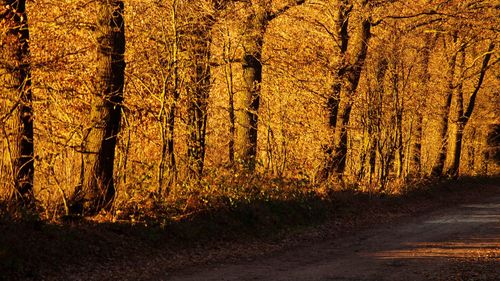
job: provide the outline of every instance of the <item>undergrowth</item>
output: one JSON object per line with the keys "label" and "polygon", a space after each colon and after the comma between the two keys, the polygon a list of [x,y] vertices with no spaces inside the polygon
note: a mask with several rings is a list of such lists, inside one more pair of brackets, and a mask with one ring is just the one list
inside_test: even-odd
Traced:
{"label": "undergrowth", "polygon": [[272,179],[254,176],[241,176],[237,177],[219,178],[215,181],[204,181],[188,186],[178,186],[170,191],[168,195],[160,196],[151,192],[148,196],[127,197],[119,193],[112,212],[102,213],[92,218],[72,217],[64,215],[64,206],[59,204],[51,210],[46,210],[39,205],[37,211],[13,211],[6,202],[0,203],[0,219],[4,221],[39,221],[58,224],[87,222],[94,223],[111,223],[150,226],[155,226],[161,229],[176,227],[183,224],[198,225],[202,228],[248,228],[255,232],[270,228],[313,224],[322,222],[334,213],[356,209],[360,202],[366,204],[383,201],[400,201],[409,198],[421,198],[444,190],[451,191],[450,186],[464,185],[497,181],[499,177],[465,177],[458,179],[422,179],[393,184],[382,191],[366,185],[346,184],[336,182],[320,185],[314,185],[304,180]]}

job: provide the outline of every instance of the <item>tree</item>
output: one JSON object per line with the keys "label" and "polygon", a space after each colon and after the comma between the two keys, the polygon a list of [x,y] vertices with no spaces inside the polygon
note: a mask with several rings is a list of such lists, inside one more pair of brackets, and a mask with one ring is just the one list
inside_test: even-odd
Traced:
{"label": "tree", "polygon": [[336,44],[339,48],[339,57],[335,66],[334,75],[334,82],[327,101],[327,107],[329,115],[330,141],[324,148],[325,156],[325,161],[318,175],[319,180],[325,180],[335,173],[340,177],[343,175],[346,165],[348,146],[348,128],[352,107],[352,99],[357,89],[368,50],[368,45],[371,34],[371,29],[372,25],[368,9],[368,1],[360,1],[341,0],[335,1],[337,12],[334,20],[335,26],[332,32]]}
{"label": "tree", "polygon": [[432,168],[431,175],[437,177],[443,174],[446,158],[448,145],[449,125],[449,120],[450,116],[452,99],[455,86],[454,87],[454,82],[456,70],[456,64],[458,53],[464,46],[458,41],[457,32],[455,32],[450,39],[444,38],[445,48],[450,54],[447,60],[447,85],[445,101],[443,108],[443,112],[440,118],[440,132],[439,136],[440,144],[438,150],[438,155]]}
{"label": "tree", "polygon": [[29,42],[29,31],[25,0],[3,0],[0,9],[0,92],[2,96],[7,97],[10,101],[8,114],[1,118],[2,123],[9,118],[14,131],[12,139],[11,152],[13,179],[15,188],[11,199],[28,207],[34,202],[33,186],[34,178],[34,165],[33,120],[34,116],[32,104],[33,100],[31,86],[31,76]]}
{"label": "tree", "polygon": [[365,150],[361,158],[360,174],[358,178],[362,177],[365,170],[365,161],[368,166],[369,183],[372,184],[374,174],[376,174],[377,150],[380,158],[383,144],[379,143],[382,141],[383,117],[383,99],[385,90],[384,87],[384,82],[389,65],[388,59],[384,56],[378,59],[375,68],[375,87],[371,87],[366,91],[367,97],[367,103],[368,107],[366,111],[366,115],[363,119],[364,126],[366,129],[365,146]]}
{"label": "tree", "polygon": [[[458,90],[455,93],[457,112],[457,123],[454,142],[456,144],[453,148],[452,155],[451,166],[447,173],[449,175],[454,177],[458,176],[460,163],[463,139],[465,128],[473,113],[477,97],[483,83],[485,76],[495,45],[493,40],[484,54],[482,65],[479,73],[479,77],[472,93],[469,98],[466,110],[464,110],[464,105],[463,78],[459,82]],[[461,50],[462,58],[462,66],[465,66],[465,57],[466,55],[465,50]],[[465,70],[464,68],[462,75],[464,75]]]}
{"label": "tree", "polygon": [[192,19],[193,22],[187,32],[187,39],[186,46],[190,63],[187,67],[188,86],[187,86],[188,118],[188,163],[187,178],[196,180],[200,179],[203,173],[206,147],[206,132],[208,101],[212,83],[211,72],[211,64],[212,30],[217,20],[219,13],[224,10],[229,1],[225,0],[218,1],[214,0],[208,0],[192,3],[190,3],[192,11],[191,17],[198,17]]}
{"label": "tree", "polygon": [[[158,172],[158,192],[161,197],[163,191],[169,192],[168,188],[172,186],[176,177],[177,170],[174,149],[174,140],[175,116],[177,109],[177,104],[180,97],[180,85],[179,62],[181,33],[179,29],[178,16],[178,0],[173,0],[171,7],[171,19],[172,36],[171,43],[167,44],[169,57],[167,69],[162,70],[162,77],[165,77],[163,82],[160,99],[161,103],[159,115],[160,122],[161,148],[161,155]],[[171,81],[171,86],[168,88],[168,81]]]}
{"label": "tree", "polygon": [[275,11],[272,10],[272,6],[270,1],[262,0],[251,0],[247,8],[249,12],[245,20],[245,33],[243,37],[242,44],[243,52],[241,61],[242,63],[244,85],[242,93],[236,97],[236,112],[237,136],[235,145],[236,161],[241,164],[241,168],[251,171],[255,169],[257,149],[258,113],[260,101],[263,65],[262,62],[262,52],[266,31],[271,21],[291,8],[305,3],[305,0],[295,0]]}
{"label": "tree", "polygon": [[115,191],[113,179],[115,148],[120,127],[123,95],[125,63],[124,59],[125,45],[125,27],[123,18],[124,6],[123,1],[113,0],[97,0],[98,7],[97,22],[95,33],[97,41],[97,65],[96,74],[97,80],[92,98],[91,113],[91,125],[84,131],[83,154],[81,177],[81,182],[74,194],[72,212],[81,212],[86,215],[95,214],[103,209],[107,210],[111,208],[114,199]]}
{"label": "tree", "polygon": [[421,87],[421,96],[420,96],[416,112],[415,123],[415,134],[412,146],[412,149],[410,173],[415,176],[420,176],[422,171],[422,149],[424,109],[426,105],[424,101],[428,98],[430,91],[429,85],[430,81],[429,64],[432,50],[434,47],[436,41],[435,38],[437,37],[427,33],[424,38],[424,44],[421,53],[421,62],[419,65],[420,74],[419,78]]}

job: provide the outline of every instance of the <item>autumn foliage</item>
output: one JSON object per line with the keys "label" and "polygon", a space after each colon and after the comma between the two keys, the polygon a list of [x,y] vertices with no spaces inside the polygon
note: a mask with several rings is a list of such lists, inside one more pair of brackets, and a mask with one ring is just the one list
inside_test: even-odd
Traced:
{"label": "autumn foliage", "polygon": [[295,198],[326,197],[330,190],[353,190],[372,193],[402,193],[410,185],[423,179],[499,174],[499,66],[498,46],[499,6],[492,0],[415,1],[315,0],[164,0],[160,1],[76,0],[2,0],[0,8],[0,195],[4,206],[33,209],[47,219],[56,219],[62,216],[107,214],[115,218],[132,213],[149,212],[159,214],[171,208],[185,214],[215,205],[226,206],[252,200],[284,201]]}

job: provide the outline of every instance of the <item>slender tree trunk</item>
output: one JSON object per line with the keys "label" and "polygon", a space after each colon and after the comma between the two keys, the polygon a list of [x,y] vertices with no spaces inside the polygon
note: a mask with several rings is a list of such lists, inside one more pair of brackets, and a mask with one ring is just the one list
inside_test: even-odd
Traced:
{"label": "slender tree trunk", "polygon": [[453,156],[452,165],[448,173],[449,175],[454,177],[458,176],[459,170],[460,161],[461,157],[463,137],[464,133],[465,123],[459,121],[457,124],[457,131],[455,135],[455,147],[453,152]]}
{"label": "slender tree trunk", "polygon": [[10,121],[13,131],[13,143],[11,147],[11,153],[13,177],[15,187],[11,200],[24,206],[31,207],[34,202],[33,186],[34,176],[34,170],[33,113],[32,100],[28,21],[25,0],[3,0],[0,9],[0,94],[10,100]]}
{"label": "slender tree trunk", "polygon": [[331,130],[331,139],[329,144],[324,147],[325,151],[325,161],[318,175],[318,180],[326,180],[334,174],[341,178],[344,173],[346,165],[348,146],[348,127],[352,106],[352,98],[357,88],[368,49],[368,44],[371,34],[371,24],[370,20],[366,18],[354,22],[355,32],[350,35],[349,32],[350,14],[353,8],[352,4],[348,1],[339,1],[339,11],[337,20],[336,20],[340,50],[340,62],[336,72],[335,82],[333,86],[331,95],[327,101],[327,105],[329,112],[329,126]]}
{"label": "slender tree trunk", "polygon": [[461,50],[462,57],[461,58],[461,64],[462,68],[461,79],[456,96],[457,104],[457,121],[454,150],[452,154],[452,164],[448,172],[448,174],[455,177],[458,176],[463,142],[464,130],[473,112],[477,95],[482,85],[491,57],[493,51],[495,47],[494,43],[491,42],[483,59],[483,63],[479,74],[479,78],[474,90],[470,97],[467,109],[464,112],[463,93],[463,85],[465,73],[465,50]]}
{"label": "slender tree trunk", "polygon": [[165,97],[163,97],[163,102],[162,109],[160,113],[160,120],[161,124],[160,127],[162,141],[161,154],[161,158],[159,166],[159,188],[158,192],[160,197],[164,191],[168,194],[170,188],[174,182],[176,177],[176,163],[174,151],[174,138],[176,104],[179,96],[178,90],[177,89],[173,91],[173,100],[171,104],[166,104]]}
{"label": "slender tree trunk", "polygon": [[188,87],[188,130],[189,137],[188,142],[188,179],[199,180],[203,174],[206,144],[206,132],[208,101],[209,94],[211,87],[211,71],[210,67],[211,49],[211,29],[213,25],[213,19],[209,18],[195,24],[192,31],[192,42],[190,58],[192,63],[189,69],[190,84]]}
{"label": "slender tree trunk", "polygon": [[[175,115],[177,108],[177,103],[180,97],[179,88],[179,67],[180,35],[178,31],[177,16],[177,8],[178,2],[175,0],[172,4],[171,21],[174,40],[171,45],[170,69],[166,71],[171,71],[170,78],[172,82],[171,89],[165,84],[163,89],[161,109],[159,114],[161,135],[162,139],[161,156],[158,175],[159,179],[158,193],[161,197],[164,192],[168,194],[176,179],[177,172],[175,155],[174,150],[174,143],[175,137],[174,133],[175,127]],[[171,96],[170,102],[167,102],[167,95]]]}
{"label": "slender tree trunk", "polygon": [[387,168],[389,169],[385,176],[389,176],[390,169],[394,167],[393,171],[398,178],[402,175],[404,158],[403,139],[403,117],[404,105],[400,96],[401,86],[401,78],[400,73],[404,71],[400,66],[400,57],[401,53],[399,49],[401,43],[400,36],[399,34],[395,36],[395,40],[392,44],[391,58],[389,80],[391,85],[390,90],[392,105],[390,116],[390,126],[389,133],[391,136],[391,140],[389,144],[390,149],[387,152],[388,156],[391,160]]}
{"label": "slender tree trunk", "polygon": [[425,45],[423,51],[422,58],[421,79],[422,91],[420,103],[418,109],[416,113],[415,130],[415,136],[412,149],[411,168],[411,173],[417,177],[421,176],[422,172],[422,149],[423,129],[424,111],[426,107],[426,102],[425,97],[429,97],[429,85],[431,77],[429,70],[429,65],[431,54],[431,52],[435,45],[437,37],[433,35],[427,34],[424,41]]}
{"label": "slender tree trunk", "polygon": [[425,45],[422,52],[422,58],[420,82],[422,88],[420,97],[419,98],[419,104],[415,113],[415,129],[413,142],[411,151],[410,174],[411,174],[417,177],[421,176],[422,168],[422,147],[424,110],[426,106],[425,98],[429,96],[429,85],[430,79],[429,64],[432,50],[434,46],[435,38],[434,36],[426,33],[424,43]]}
{"label": "slender tree trunk", "polygon": [[188,148],[188,159],[189,164],[188,177],[192,179],[200,179],[203,173],[205,156],[206,142],[207,105],[210,86],[210,67],[207,65],[204,66],[200,65],[195,69],[197,85],[189,91],[188,95],[189,99],[188,106],[188,129],[189,133]]}
{"label": "slender tree trunk", "polygon": [[422,157],[422,149],[423,127],[423,114],[420,109],[416,114],[415,121],[415,126],[414,137],[411,154],[410,173],[411,174],[417,177],[421,176],[422,164],[421,165]]}
{"label": "slender tree trunk", "polygon": [[370,159],[369,158],[370,166],[370,185],[376,172],[377,148],[379,147],[379,143],[381,136],[381,119],[383,114],[382,109],[383,97],[385,89],[384,88],[384,82],[388,68],[388,60],[385,58],[383,58],[378,61],[376,72],[376,89],[374,94],[371,98],[371,102],[370,106],[372,109],[370,115],[370,121],[372,124],[371,136]]}
{"label": "slender tree trunk", "polygon": [[85,130],[83,147],[84,151],[81,185],[74,195],[72,212],[80,212],[86,215],[93,215],[103,209],[107,210],[111,208],[114,199],[115,191],[113,180],[113,172],[116,144],[120,126],[123,97],[125,63],[124,59],[125,45],[125,31],[123,18],[124,6],[123,1],[111,0],[99,0],[98,5],[97,25],[95,33],[97,40],[97,80],[92,102],[91,117],[91,127]]}
{"label": "slender tree trunk", "polygon": [[396,114],[395,118],[396,124],[395,123],[396,145],[397,162],[396,169],[396,177],[401,178],[403,174],[404,162],[405,154],[404,154],[403,131],[403,112],[404,104],[400,100],[398,92],[395,97],[396,109],[395,107]]}
{"label": "slender tree trunk", "polygon": [[206,14],[206,7],[196,1],[188,2],[195,10],[202,9],[200,13],[205,13],[198,21],[192,24],[187,36],[184,36],[189,45],[188,50],[191,65],[187,69],[187,75],[190,80],[187,90],[188,118],[188,162],[187,179],[196,181],[200,180],[203,174],[206,148],[206,132],[208,104],[208,100],[212,82],[210,62],[211,63],[212,30],[220,12],[224,10],[232,1],[223,0],[221,1],[211,1],[212,14]]}
{"label": "slender tree trunk", "polygon": [[454,139],[451,155],[451,165],[447,173],[449,175],[454,177],[458,175],[459,164],[462,145],[463,131],[465,126],[465,122],[463,122],[462,117],[464,115],[463,98],[463,85],[465,77],[465,62],[466,56],[465,49],[460,50],[460,73],[457,90],[455,91],[456,111],[453,117],[457,120],[456,124],[454,128],[455,131],[453,135]]}
{"label": "slender tree trunk", "polygon": [[227,40],[224,41],[224,71],[228,96],[228,102],[229,124],[229,135],[228,148],[229,162],[232,168],[235,164],[235,150],[236,128],[235,106],[235,102],[234,79],[232,61],[233,57],[232,52],[234,52],[232,47],[230,35],[229,30],[227,32]]}
{"label": "slender tree trunk", "polygon": [[176,164],[174,150],[174,139],[175,117],[176,106],[173,104],[168,105],[168,110],[160,116],[161,120],[161,135],[162,141],[161,154],[161,158],[159,166],[159,187],[158,194],[161,196],[165,191],[168,195],[169,189],[175,180],[176,168]]}

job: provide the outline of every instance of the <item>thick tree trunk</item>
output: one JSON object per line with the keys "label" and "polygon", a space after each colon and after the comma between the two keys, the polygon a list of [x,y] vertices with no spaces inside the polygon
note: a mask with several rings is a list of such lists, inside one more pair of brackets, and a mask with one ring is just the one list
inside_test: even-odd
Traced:
{"label": "thick tree trunk", "polygon": [[260,99],[262,78],[262,64],[261,59],[264,36],[269,22],[269,7],[265,4],[258,1],[249,4],[249,15],[247,16],[246,23],[247,32],[244,36],[242,43],[243,51],[242,64],[244,85],[241,93],[236,96],[236,109],[235,113],[236,127],[235,157],[235,161],[243,170],[252,171],[255,169],[257,152],[258,120],[258,112],[260,103]]}
{"label": "thick tree trunk", "polygon": [[5,98],[9,99],[11,116],[9,116],[13,131],[11,151],[13,178],[15,188],[11,197],[15,204],[20,204],[31,208],[34,201],[33,187],[34,175],[34,153],[33,130],[33,117],[30,63],[28,19],[26,13],[25,0],[3,0],[0,10],[0,94]]}
{"label": "thick tree trunk", "polygon": [[322,181],[328,179],[334,174],[341,178],[344,173],[346,165],[348,147],[348,127],[352,106],[352,98],[357,88],[366,57],[368,48],[368,44],[371,34],[371,23],[369,19],[362,19],[354,22],[355,32],[353,35],[348,34],[349,17],[353,8],[349,1],[340,1],[338,17],[336,21],[339,38],[340,54],[340,60],[331,95],[327,101],[327,105],[329,112],[329,126],[331,130],[331,136],[330,143],[325,146],[325,160],[323,166],[318,174],[318,180]]}
{"label": "thick tree trunk", "polygon": [[113,180],[113,170],[115,154],[115,148],[120,127],[123,93],[125,63],[124,59],[125,45],[125,33],[123,17],[124,5],[122,1],[112,0],[99,0],[98,5],[97,25],[95,30],[97,41],[97,80],[92,102],[91,117],[91,127],[84,132],[82,177],[81,184],[74,196],[73,212],[79,212],[85,215],[93,215],[103,209],[109,210],[114,200],[115,190]]}
{"label": "thick tree trunk", "polygon": [[257,149],[257,136],[258,112],[260,101],[260,84],[262,80],[262,67],[260,53],[246,53],[243,58],[243,70],[244,88],[237,101],[236,117],[237,131],[236,146],[235,155],[236,161],[244,169],[251,171],[255,169]]}
{"label": "thick tree trunk", "polygon": [[236,106],[236,129],[237,133],[235,149],[236,162],[245,170],[252,171],[255,169],[257,149],[257,140],[258,112],[260,101],[260,85],[262,81],[262,67],[261,56],[264,36],[268,22],[266,8],[258,4],[252,4],[251,12],[247,19],[246,25],[249,31],[245,36],[243,42],[243,55],[242,62],[244,86],[242,92],[237,95]]}
{"label": "thick tree trunk", "polygon": [[431,171],[431,175],[437,177],[442,176],[445,164],[448,148],[449,123],[451,106],[454,89],[454,80],[456,64],[457,56],[457,52],[453,50],[453,53],[448,63],[448,74],[447,72],[448,86],[445,104],[443,110],[443,114],[440,120],[440,126],[441,130],[439,136],[439,142],[440,140],[438,155]]}
{"label": "thick tree trunk", "polygon": [[278,10],[277,12],[271,12],[271,6],[269,2],[256,0],[258,1],[249,1],[248,7],[250,12],[246,20],[246,24],[247,32],[244,37],[242,43],[243,51],[242,64],[244,85],[241,93],[235,96],[236,100],[235,117],[236,130],[235,151],[235,161],[243,169],[249,171],[254,171],[256,164],[257,151],[258,121],[258,112],[260,103],[262,76],[262,65],[261,58],[264,38],[269,22],[292,7],[305,3],[305,0],[296,0]]}

